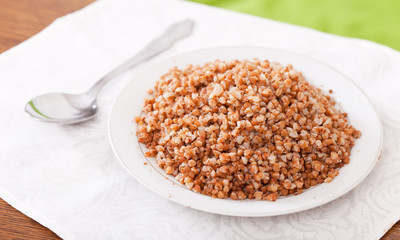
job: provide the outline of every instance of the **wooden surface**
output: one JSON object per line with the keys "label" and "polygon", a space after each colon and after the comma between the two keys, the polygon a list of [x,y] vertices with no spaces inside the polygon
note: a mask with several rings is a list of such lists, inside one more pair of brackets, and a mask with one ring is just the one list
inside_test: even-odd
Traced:
{"label": "wooden surface", "polygon": [[77,10],[95,1],[93,0],[0,0],[0,53],[23,41],[37,33],[57,18],[66,14]]}
{"label": "wooden surface", "polygon": [[[23,41],[35,34],[52,22],[56,18],[79,9],[94,1],[92,0],[0,0],[0,53],[1,53]],[[4,240],[11,239],[59,239],[59,237],[51,231],[12,207],[0,198],[0,239]],[[398,222],[386,233],[382,240],[400,240],[400,222]]]}

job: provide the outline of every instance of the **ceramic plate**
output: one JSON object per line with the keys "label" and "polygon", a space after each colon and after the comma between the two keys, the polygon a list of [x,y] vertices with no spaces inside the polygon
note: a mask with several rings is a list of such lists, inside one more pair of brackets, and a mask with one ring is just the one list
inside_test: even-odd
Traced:
{"label": "ceramic plate", "polygon": [[[382,141],[382,126],[378,116],[367,96],[349,79],[344,75],[327,65],[308,57],[281,50],[255,47],[224,47],[196,51],[176,56],[148,68],[136,76],[123,90],[114,103],[109,120],[109,135],[111,144],[116,156],[124,167],[141,183],[158,194],[170,200],[188,207],[212,213],[237,216],[271,216],[292,213],[316,207],[338,198],[348,192],[360,183],[369,173],[375,165],[381,153]],[[173,66],[184,67],[188,64],[200,64],[218,59],[224,60],[241,59],[254,59],[252,58],[266,59],[284,64],[292,64],[296,70],[302,71],[308,81],[326,92],[331,89],[334,97],[344,111],[348,113],[351,124],[362,132],[362,137],[358,139],[352,150],[350,163],[342,168],[339,175],[330,183],[321,184],[296,196],[281,197],[276,202],[248,200],[215,199],[191,191],[176,181],[173,177],[166,175],[162,169],[157,166],[154,158],[146,158],[143,154],[145,150],[144,146],[138,143],[136,135],[136,125],[133,120],[135,116],[140,115],[143,104],[143,99],[147,94],[146,90],[153,87],[155,82]]]}

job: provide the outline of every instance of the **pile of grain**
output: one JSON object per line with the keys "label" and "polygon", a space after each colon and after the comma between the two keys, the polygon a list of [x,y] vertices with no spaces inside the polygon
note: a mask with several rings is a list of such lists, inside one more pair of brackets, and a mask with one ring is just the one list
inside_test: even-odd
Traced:
{"label": "pile of grain", "polygon": [[342,113],[335,105],[334,99],[308,83],[301,73],[291,67],[256,59],[252,61],[217,61],[200,66],[189,66],[184,69],[173,68],[156,83],[154,89],[149,90],[150,97],[146,98],[141,116],[135,117],[138,124],[137,136],[140,143],[144,143],[147,149],[146,156],[155,158],[159,166],[193,191],[219,198],[268,200],[274,201],[280,196],[291,194],[300,194],[303,190],[320,183],[329,182],[339,174],[339,168],[348,163],[352,146],[361,133],[349,124],[346,113]]}

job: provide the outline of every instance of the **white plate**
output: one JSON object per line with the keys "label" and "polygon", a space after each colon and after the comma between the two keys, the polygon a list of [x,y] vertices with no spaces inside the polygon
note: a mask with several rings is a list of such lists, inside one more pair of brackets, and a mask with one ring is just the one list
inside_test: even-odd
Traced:
{"label": "white plate", "polygon": [[[160,195],[185,206],[204,211],[220,214],[238,216],[271,216],[292,213],[316,207],[333,200],[350,191],[366,177],[375,165],[380,155],[382,144],[382,128],[380,120],[377,114],[366,95],[350,80],[345,76],[332,68],[311,58],[282,50],[253,47],[224,47],[196,51],[173,57],[168,60],[152,66],[135,77],[132,82],[127,85],[116,100],[112,109],[109,121],[109,133],[111,144],[116,156],[122,164],[139,182]],[[183,67],[188,64],[200,64],[217,59],[225,60],[240,59],[254,59],[252,58],[266,59],[284,64],[292,64],[296,70],[302,71],[308,81],[326,91],[332,88],[334,98],[339,102],[342,109],[349,114],[350,123],[362,132],[362,137],[358,139],[352,150],[350,163],[342,168],[339,175],[330,183],[324,183],[306,191],[299,195],[279,198],[276,202],[248,200],[238,201],[227,199],[216,199],[190,191],[158,167],[153,158],[146,159],[142,153],[146,150],[138,143],[136,135],[136,125],[133,120],[135,116],[140,115],[143,104],[143,98],[147,95],[146,90],[153,87],[155,82],[173,66]]]}

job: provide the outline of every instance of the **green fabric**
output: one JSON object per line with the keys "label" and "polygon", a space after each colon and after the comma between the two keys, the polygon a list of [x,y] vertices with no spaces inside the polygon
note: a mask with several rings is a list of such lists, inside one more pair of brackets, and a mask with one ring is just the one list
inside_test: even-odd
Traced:
{"label": "green fabric", "polygon": [[191,0],[196,2],[229,9],[280,21],[308,27],[326,32],[344,36],[366,39],[400,50],[400,0]]}

